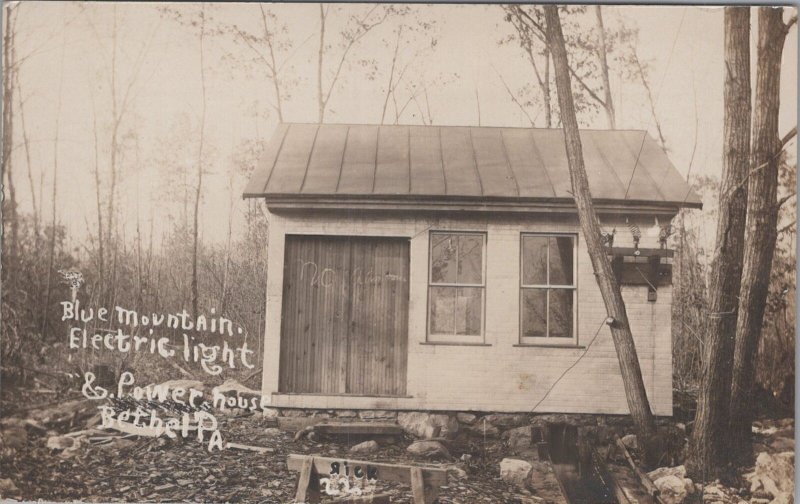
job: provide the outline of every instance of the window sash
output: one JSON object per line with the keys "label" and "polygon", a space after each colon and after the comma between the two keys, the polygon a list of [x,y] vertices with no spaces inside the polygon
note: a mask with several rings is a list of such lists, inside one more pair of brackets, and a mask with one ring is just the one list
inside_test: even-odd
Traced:
{"label": "window sash", "polygon": [[[519,329],[520,343],[533,343],[556,344],[567,342],[571,343],[577,343],[577,235],[564,233],[522,233],[520,241],[520,260]],[[547,246],[546,267],[546,284],[526,284],[524,280],[525,264],[525,254],[524,249],[526,237],[533,237],[552,238],[567,237],[571,239],[572,245],[572,284],[550,284],[550,245]],[[550,300],[551,296],[550,291],[561,290],[571,292],[571,337],[551,336],[550,331]],[[524,301],[526,291],[539,290],[545,292],[545,336],[526,336],[524,324],[526,314]]]}
{"label": "window sash", "polygon": [[[486,283],[486,247],[487,237],[485,232],[463,231],[431,231],[429,235],[428,282],[427,320],[427,327],[428,341],[437,342],[482,343],[484,339],[485,329]],[[434,238],[449,235],[455,237],[462,236],[472,236],[481,238],[481,256],[480,273],[481,283],[461,282],[433,282],[433,259]],[[480,289],[481,304],[480,313],[479,334],[458,334],[458,322],[456,318],[458,313],[458,292],[460,288],[469,289]],[[433,307],[434,300],[432,290],[438,288],[457,291],[453,307],[454,313],[453,332],[434,332]],[[457,246],[455,265],[457,269],[459,259],[458,255],[460,251]]]}
{"label": "window sash", "polygon": [[[486,269],[486,233],[481,232],[461,231],[431,231],[429,238],[428,282],[429,285],[434,286],[471,287],[485,287],[486,281],[486,277],[485,273]],[[482,241],[481,248],[481,283],[457,282],[435,282],[433,279],[433,258],[434,237],[438,235],[471,236],[480,237]],[[455,266],[458,267],[459,251],[457,246]]]}
{"label": "window sash", "polygon": [[[483,339],[484,329],[485,295],[485,289],[481,287],[465,287],[468,289],[479,289],[480,293],[480,308],[479,310],[480,318],[478,326],[478,333],[467,333],[461,334],[458,332],[459,328],[459,305],[458,290],[463,287],[430,285],[428,291],[429,306],[428,307],[428,332],[429,336],[437,338],[454,338],[455,341],[461,341],[465,339]],[[433,316],[434,298],[433,289],[443,289],[456,291],[453,301],[452,314],[452,332],[434,331],[434,320]],[[469,298],[464,296],[465,303],[463,307],[468,309],[468,304]],[[463,321],[468,326],[466,317]]]}

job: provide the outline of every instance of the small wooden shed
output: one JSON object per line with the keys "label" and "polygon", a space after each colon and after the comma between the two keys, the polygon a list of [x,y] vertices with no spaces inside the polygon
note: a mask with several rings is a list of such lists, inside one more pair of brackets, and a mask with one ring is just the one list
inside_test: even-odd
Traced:
{"label": "small wooden shed", "polygon": [[[268,267],[262,391],[276,407],[526,412],[628,413],[614,345],[604,321],[606,313],[580,233],[571,188],[562,129],[312,124],[279,124],[243,196],[266,200],[269,222]],[[616,272],[621,281],[649,398],[656,415],[672,414],[671,253],[666,246],[667,226],[681,207],[700,207],[701,203],[654,140],[643,130],[582,130],[581,135],[590,186]]]}

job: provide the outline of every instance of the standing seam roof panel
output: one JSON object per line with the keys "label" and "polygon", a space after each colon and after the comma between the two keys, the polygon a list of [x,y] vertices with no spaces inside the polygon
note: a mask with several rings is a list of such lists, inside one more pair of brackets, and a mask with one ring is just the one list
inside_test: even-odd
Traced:
{"label": "standing seam roof panel", "polygon": [[308,165],[313,148],[313,144],[319,128],[315,125],[303,124],[292,124],[287,131],[282,147],[279,153],[272,173],[267,184],[266,192],[279,193],[299,193]]}
{"label": "standing seam roof panel", "polygon": [[310,194],[322,194],[335,192],[339,174],[338,170],[331,170],[330,166],[340,166],[346,142],[348,126],[334,125],[319,129],[309,163],[302,192]]}
{"label": "standing seam roof panel", "polygon": [[338,187],[337,192],[341,193],[364,194],[371,194],[373,190],[375,173],[375,164],[377,144],[378,126],[351,126],[348,133],[347,145],[342,162],[341,176]]}
{"label": "standing seam roof panel", "polygon": [[602,147],[596,142],[594,132],[589,132],[581,135],[581,140],[588,179],[591,190],[592,197],[603,199],[620,199],[624,197],[624,184],[615,173],[613,168],[609,163],[602,151]]}
{"label": "standing seam roof panel", "polygon": [[472,140],[475,157],[483,189],[483,196],[499,196],[514,197],[519,196],[517,185],[510,170],[502,142],[500,128],[485,129],[473,129],[472,134]]}
{"label": "standing seam roof panel", "polygon": [[264,151],[259,158],[258,165],[254,171],[245,190],[245,194],[257,194],[266,192],[266,187],[275,164],[281,146],[284,140],[288,125],[281,123],[276,129],[266,146]]}
{"label": "standing seam roof panel", "polygon": [[378,134],[378,147],[375,172],[374,193],[379,194],[408,194],[410,183],[409,177],[408,140],[408,126],[388,128],[380,128]]}
{"label": "standing seam roof panel", "polygon": [[541,159],[532,142],[530,133],[526,130],[503,130],[508,159],[519,185],[520,197],[549,197],[555,194]]}
{"label": "standing seam roof panel", "polygon": [[446,194],[445,182],[442,167],[442,155],[440,151],[440,142],[437,128],[429,128],[418,126],[409,128],[409,133],[411,164],[411,192],[415,194]]}
{"label": "standing seam roof panel", "polygon": [[448,195],[462,195],[477,196],[481,195],[481,184],[477,174],[468,128],[455,127],[453,128],[439,128],[444,172],[445,176]]}
{"label": "standing seam roof panel", "polygon": [[547,169],[556,197],[567,198],[571,198],[571,182],[568,170],[562,170],[557,168],[564,163],[566,156],[566,150],[563,133],[559,130],[533,130],[533,141],[541,157],[543,164]]}
{"label": "standing seam roof panel", "polygon": [[[409,196],[442,196],[481,200],[488,198],[554,200],[564,203],[572,200],[570,176],[563,131],[559,129],[409,126],[279,124],[271,138],[245,191],[245,196],[275,198],[289,202],[295,194],[311,198],[331,196],[373,196],[387,198]],[[702,203],[653,138],[642,131],[614,130],[580,130],[587,173],[593,197],[611,202],[628,200],[638,204],[664,204],[680,206],[701,207]]]}
{"label": "standing seam roof panel", "polygon": [[[656,200],[663,199],[661,192],[647,170],[642,168],[641,163],[637,166],[638,147],[636,154],[631,151],[623,138],[628,137],[635,143],[641,146],[642,139],[647,140],[647,134],[643,132],[624,132],[606,140],[604,154],[608,161],[610,168],[614,170],[618,177],[622,182],[623,188],[628,190],[627,199],[634,200]],[[630,180],[630,188],[626,187]]]}

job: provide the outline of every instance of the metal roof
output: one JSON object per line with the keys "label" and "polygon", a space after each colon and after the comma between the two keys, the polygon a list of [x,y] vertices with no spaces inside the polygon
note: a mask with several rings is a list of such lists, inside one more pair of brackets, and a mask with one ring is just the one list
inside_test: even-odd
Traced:
{"label": "metal roof", "polygon": [[[380,201],[389,204],[411,200],[446,202],[457,201],[465,205],[498,202],[515,205],[552,203],[569,204],[573,202],[563,129],[479,127],[317,124],[283,123],[278,125],[244,193],[244,197],[263,197],[270,203],[298,203],[324,200],[334,204]],[[702,202],[678,172],[658,144],[645,131],[625,130],[580,130],[584,159],[593,199],[601,205],[701,208]]]}

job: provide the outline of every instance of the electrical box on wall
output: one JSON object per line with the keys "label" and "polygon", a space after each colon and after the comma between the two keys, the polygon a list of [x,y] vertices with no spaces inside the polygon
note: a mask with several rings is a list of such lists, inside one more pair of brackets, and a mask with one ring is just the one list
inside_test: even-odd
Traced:
{"label": "electrical box on wall", "polygon": [[612,259],[612,269],[620,285],[627,286],[646,286],[648,290],[647,300],[654,303],[657,299],[657,291],[660,286],[670,285],[672,281],[672,265],[673,251],[661,248],[655,249],[650,249],[634,247],[606,247],[607,253]]}

